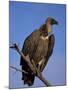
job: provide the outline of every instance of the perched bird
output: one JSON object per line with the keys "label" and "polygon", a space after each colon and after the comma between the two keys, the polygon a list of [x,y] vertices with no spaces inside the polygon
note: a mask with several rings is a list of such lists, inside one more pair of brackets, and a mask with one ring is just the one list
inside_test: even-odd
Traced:
{"label": "perched bird", "polygon": [[[34,61],[34,62],[37,68],[39,66],[40,67],[40,71],[42,72],[46,65],[49,59],[49,58],[52,54],[54,46],[55,40],[55,38],[52,32],[52,25],[56,24],[57,26],[58,22],[56,20],[50,17],[48,17],[45,22],[41,27],[30,34],[25,40],[23,45],[22,52],[25,56],[29,56],[29,59]],[[22,57],[21,56],[20,64],[22,68],[22,70],[24,70],[29,73],[27,74],[23,72],[22,73],[22,80],[24,80],[24,84],[28,84],[28,86],[29,86],[33,85],[35,77],[34,73],[33,75],[31,69],[29,67],[25,61],[24,61]]]}

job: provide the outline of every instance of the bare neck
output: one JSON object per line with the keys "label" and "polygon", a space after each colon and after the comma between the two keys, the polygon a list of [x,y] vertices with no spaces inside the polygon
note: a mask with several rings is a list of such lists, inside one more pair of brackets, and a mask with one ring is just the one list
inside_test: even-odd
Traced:
{"label": "bare neck", "polygon": [[48,33],[51,33],[52,31],[52,26],[48,23],[46,23],[46,25]]}

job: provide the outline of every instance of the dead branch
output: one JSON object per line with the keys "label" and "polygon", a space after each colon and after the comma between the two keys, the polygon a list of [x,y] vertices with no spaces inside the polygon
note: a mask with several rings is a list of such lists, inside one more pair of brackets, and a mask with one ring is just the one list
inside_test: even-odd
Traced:
{"label": "dead branch", "polygon": [[23,70],[17,69],[17,68],[13,66],[8,66],[11,68],[17,70],[15,71],[23,72],[27,74],[29,73]]}
{"label": "dead branch", "polygon": [[[46,86],[51,86],[51,84],[46,80],[45,79],[42,74],[40,70],[38,69],[32,59],[32,64],[29,58],[29,56],[25,56],[19,48],[17,44],[16,43],[14,44],[10,44],[10,48],[16,50],[24,59],[30,68],[34,75],[38,77]],[[16,68],[12,66],[10,67],[18,71],[23,72],[23,71]]]}

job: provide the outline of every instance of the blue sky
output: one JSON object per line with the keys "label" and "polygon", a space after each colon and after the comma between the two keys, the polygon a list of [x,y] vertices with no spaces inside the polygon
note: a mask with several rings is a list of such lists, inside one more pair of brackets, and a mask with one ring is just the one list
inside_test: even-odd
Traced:
{"label": "blue sky", "polygon": [[[11,42],[18,43],[20,48],[22,48],[23,43],[26,37],[32,32],[36,29],[38,29],[41,25],[45,23],[45,21],[49,16],[55,18],[59,23],[59,25],[55,26],[54,24],[53,29],[53,33],[55,36],[55,44],[53,54],[50,59],[48,63],[43,72],[44,78],[45,76],[47,80],[53,85],[65,85],[65,71],[66,73],[65,69],[66,65],[65,67],[65,36],[66,38],[65,34],[66,28],[65,29],[66,23],[65,21],[66,15],[65,16],[66,6],[63,4],[48,4],[38,3],[34,3],[18,2],[10,1],[9,4],[9,42]],[[15,70],[10,69],[10,73],[9,82],[10,88],[18,88],[29,87],[26,85],[24,85],[22,80],[21,79],[21,74],[20,72],[16,72]],[[20,66],[20,57],[17,53],[16,51],[10,49],[10,54],[9,58],[10,62],[10,65],[12,65],[18,68],[22,68]],[[35,81],[33,86],[32,87],[42,86],[46,86],[37,78],[35,78]]]}

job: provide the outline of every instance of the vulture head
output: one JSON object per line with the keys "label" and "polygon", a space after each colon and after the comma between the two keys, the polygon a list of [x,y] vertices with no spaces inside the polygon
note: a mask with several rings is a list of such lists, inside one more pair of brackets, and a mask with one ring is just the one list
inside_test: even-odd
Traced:
{"label": "vulture head", "polygon": [[53,18],[49,17],[46,19],[46,23],[45,21],[48,31],[48,33],[50,33],[52,29],[52,25],[58,25],[58,22]]}
{"label": "vulture head", "polygon": [[53,24],[58,25],[58,23],[54,18],[48,17],[46,21],[46,24],[55,25]]}

